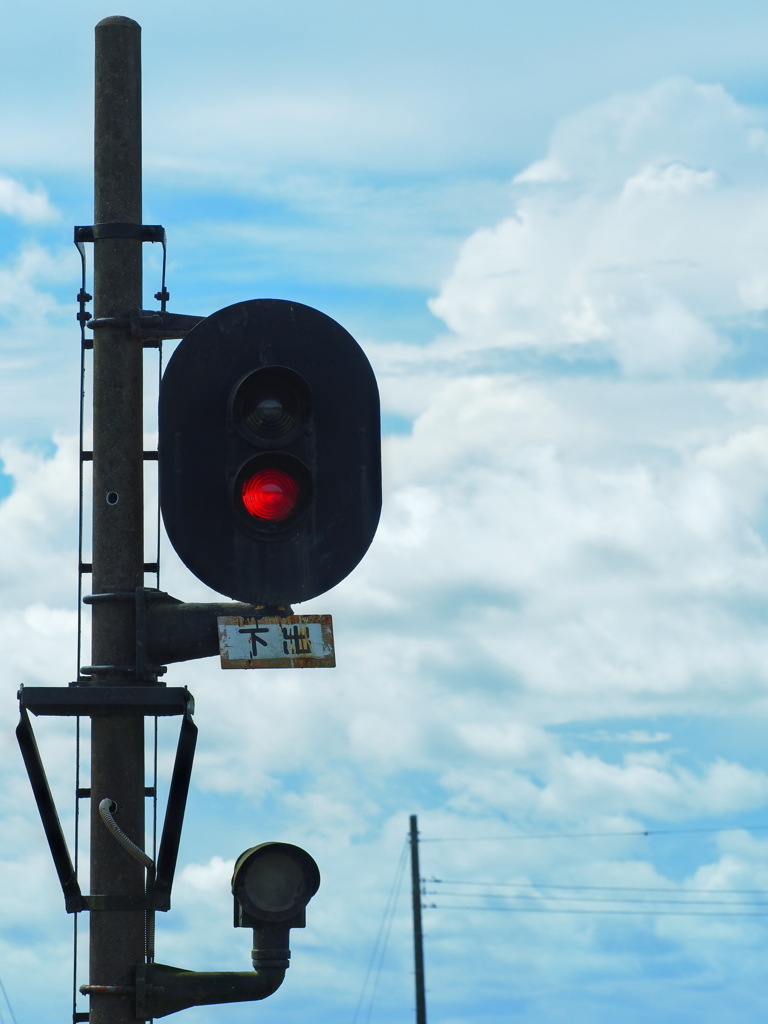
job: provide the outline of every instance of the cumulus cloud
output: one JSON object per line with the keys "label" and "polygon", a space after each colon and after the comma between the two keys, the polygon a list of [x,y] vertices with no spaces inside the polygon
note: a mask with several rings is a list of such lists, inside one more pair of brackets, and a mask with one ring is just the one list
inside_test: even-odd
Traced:
{"label": "cumulus cloud", "polygon": [[13,490],[0,504],[0,557],[3,585],[0,589],[0,607],[13,608],[26,601],[35,602],[41,599],[63,601],[72,608],[75,592],[77,561],[78,446],[75,437],[59,437],[52,455],[11,441],[0,442],[0,456],[5,474],[13,479]]}
{"label": "cumulus cloud", "polygon": [[768,161],[762,128],[720,88],[676,80],[662,83],[646,93],[622,96],[585,111],[554,132],[548,155],[515,177],[512,192],[513,213],[495,226],[478,231],[464,244],[455,267],[430,307],[469,348],[532,350],[573,358],[608,356],[629,375],[705,373],[713,368],[732,343],[727,320],[767,308],[768,198],[764,185]]}
{"label": "cumulus cloud", "polygon": [[21,183],[5,175],[0,175],[0,213],[20,221],[25,224],[45,223],[58,219],[59,215],[57,210],[53,206],[44,190],[39,187],[32,192]]}
{"label": "cumulus cloud", "polygon": [[54,431],[76,429],[78,382],[77,328],[74,319],[74,303],[67,304],[56,294],[61,284],[76,281],[77,253],[63,248],[52,250],[28,238],[15,252],[7,252],[0,263],[0,437],[45,443]]}

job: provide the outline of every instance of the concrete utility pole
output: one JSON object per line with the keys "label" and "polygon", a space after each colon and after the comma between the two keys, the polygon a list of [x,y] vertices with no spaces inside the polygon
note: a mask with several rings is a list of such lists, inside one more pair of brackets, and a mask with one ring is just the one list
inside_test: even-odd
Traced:
{"label": "concrete utility pole", "polygon": [[421,884],[418,845],[418,836],[417,815],[410,815],[410,836],[412,879],[413,926],[414,940],[415,985],[416,997],[416,1024],[426,1024],[426,1009],[421,906]]}
{"label": "concrete utility pole", "polygon": [[[96,26],[95,75],[94,280],[94,317],[116,318],[124,322],[94,329],[93,488],[93,594],[133,594],[143,583],[143,353],[140,332],[131,330],[128,311],[142,309],[142,243],[139,237],[109,237],[142,222],[141,93],[140,25],[127,17],[107,17]],[[144,867],[119,845],[100,819],[99,802],[108,797],[116,803],[115,818],[123,832],[141,848],[145,847],[144,716],[92,717],[91,738],[91,832],[90,847],[91,893],[144,897]],[[136,966],[145,956],[145,916],[142,908],[120,911],[90,911],[90,985],[134,986]],[[92,603],[92,682],[98,686],[136,684],[135,602],[113,598]],[[135,995],[90,994],[90,1024],[127,1024],[135,1021]],[[99,225],[115,226],[100,236]]]}

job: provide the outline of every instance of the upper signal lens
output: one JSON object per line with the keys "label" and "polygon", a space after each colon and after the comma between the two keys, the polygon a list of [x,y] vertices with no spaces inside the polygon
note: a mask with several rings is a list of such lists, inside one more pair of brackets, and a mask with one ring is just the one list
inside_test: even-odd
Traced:
{"label": "upper signal lens", "polygon": [[272,447],[285,444],[303,432],[309,419],[311,411],[311,397],[306,383],[298,373],[286,367],[270,366],[255,371],[240,382],[235,393],[232,407],[233,421],[239,431],[249,440],[265,447]]}

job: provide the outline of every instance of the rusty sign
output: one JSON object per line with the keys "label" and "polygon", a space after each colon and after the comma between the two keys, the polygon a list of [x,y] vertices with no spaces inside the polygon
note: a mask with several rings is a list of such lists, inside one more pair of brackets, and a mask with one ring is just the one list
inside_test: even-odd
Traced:
{"label": "rusty sign", "polygon": [[221,666],[225,669],[335,667],[335,655],[331,615],[295,615],[283,618],[275,617],[260,618],[227,616],[217,618],[218,625]]}

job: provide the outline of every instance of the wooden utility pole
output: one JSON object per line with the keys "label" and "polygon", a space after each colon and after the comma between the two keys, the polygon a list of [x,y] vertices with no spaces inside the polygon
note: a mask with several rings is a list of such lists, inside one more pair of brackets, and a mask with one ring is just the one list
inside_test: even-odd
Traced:
{"label": "wooden utility pole", "polygon": [[[93,602],[91,679],[96,686],[136,684],[135,601],[125,598],[143,584],[143,353],[140,332],[131,330],[130,311],[142,308],[142,239],[141,80],[140,25],[127,17],[107,17],[96,26],[95,79],[94,214],[94,318],[119,320],[94,329],[93,428],[93,594],[106,596]],[[90,911],[90,985],[133,987],[136,965],[145,961],[144,867],[120,846],[101,820],[98,804],[107,797],[117,805],[114,815],[122,831],[139,847],[145,846],[144,717],[139,714],[117,717],[93,716],[91,732],[91,828],[90,849],[91,893],[133,898],[136,909]],[[135,995],[90,994],[90,1024],[135,1024]]]}
{"label": "wooden utility pole", "polygon": [[426,1024],[426,1009],[422,928],[421,909],[421,884],[419,860],[417,815],[410,815],[410,836],[412,879],[413,926],[414,942],[415,985],[416,997],[416,1024]]}

